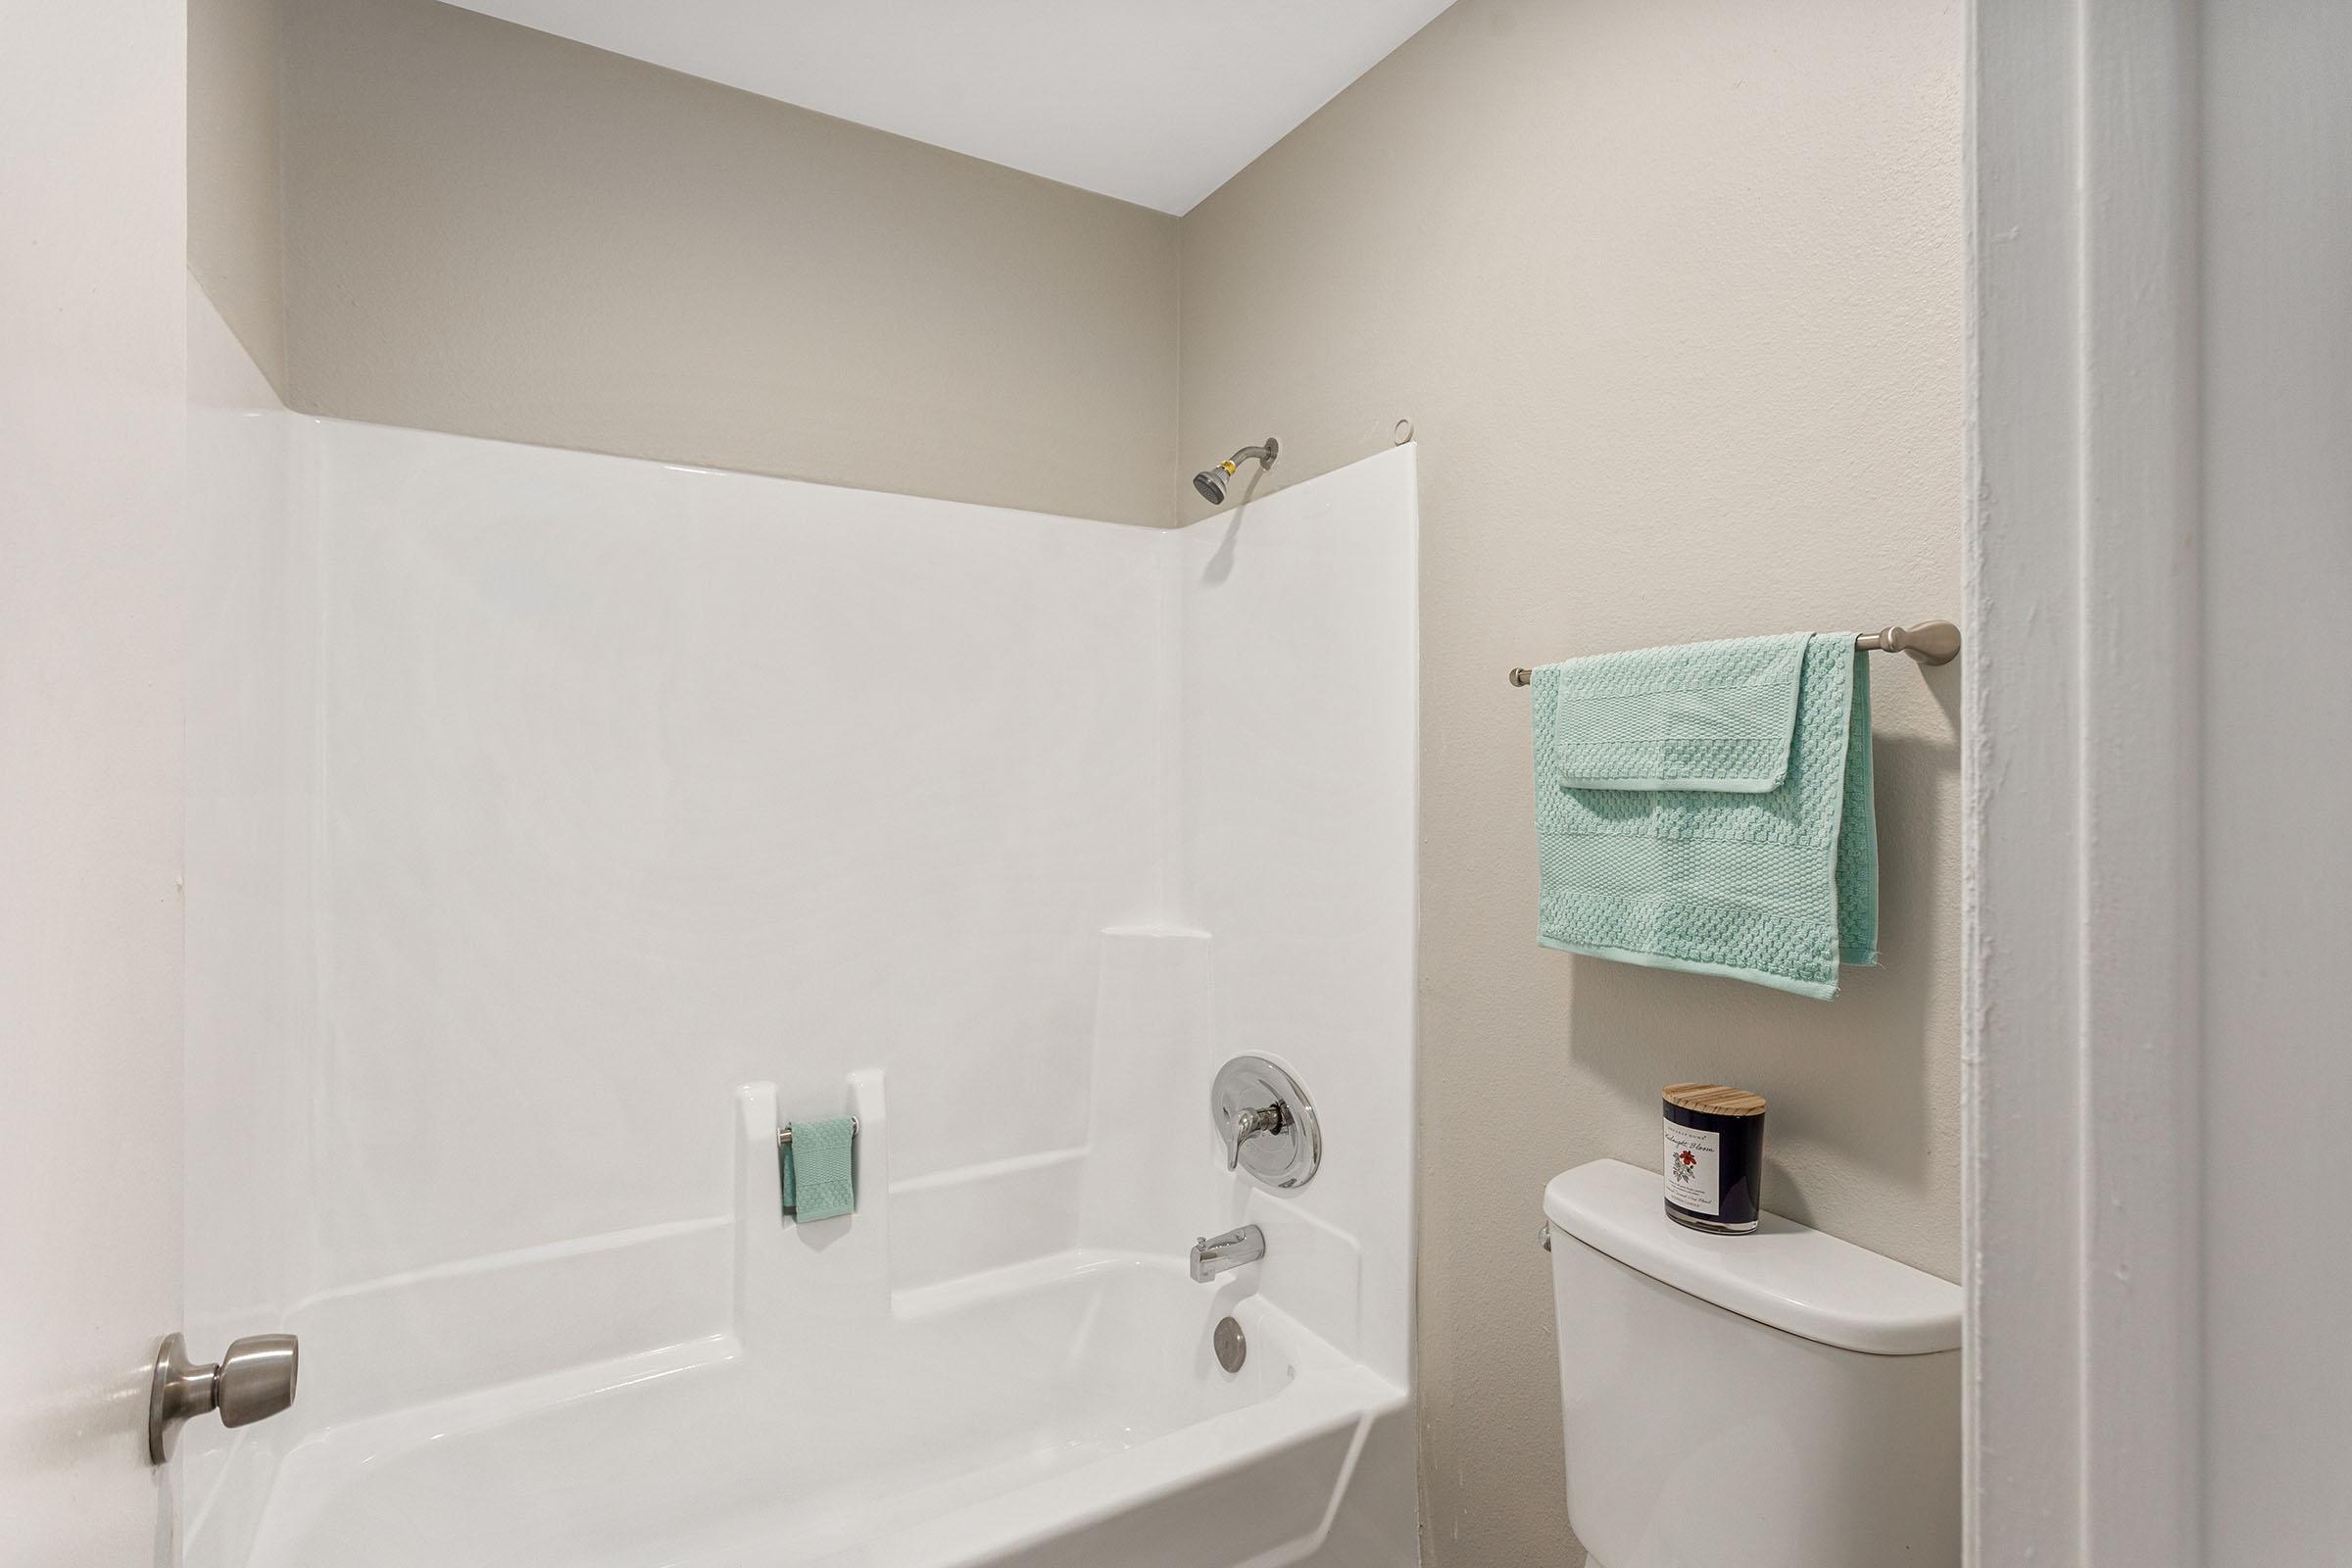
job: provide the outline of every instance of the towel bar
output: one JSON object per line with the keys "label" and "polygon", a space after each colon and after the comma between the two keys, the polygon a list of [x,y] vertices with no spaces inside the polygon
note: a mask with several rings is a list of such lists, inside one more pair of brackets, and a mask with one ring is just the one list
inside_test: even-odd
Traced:
{"label": "towel bar", "polygon": [[[1863,651],[1903,652],[1923,665],[1939,665],[1951,662],[1961,650],[1961,634],[1957,625],[1947,620],[1931,620],[1907,627],[1897,625],[1856,636],[1856,648]],[[1525,667],[1514,667],[1509,672],[1510,685],[1520,687],[1531,685],[1533,671]]]}
{"label": "towel bar", "polygon": [[[790,1145],[794,1139],[790,1125],[786,1124],[778,1129],[777,1142],[780,1148]],[[858,1136],[861,1130],[858,1117],[852,1116],[853,1137]]]}

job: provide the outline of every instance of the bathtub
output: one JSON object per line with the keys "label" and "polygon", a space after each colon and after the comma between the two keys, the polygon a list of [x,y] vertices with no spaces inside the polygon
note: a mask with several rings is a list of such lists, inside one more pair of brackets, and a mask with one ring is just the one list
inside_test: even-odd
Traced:
{"label": "bathtub", "polygon": [[[1324,1338],[1266,1290],[1268,1269],[1283,1264],[1340,1275],[1274,1212],[1268,1260],[1197,1284],[1180,1250],[1071,1249],[907,1289],[890,1238],[942,1184],[887,1185],[888,1117],[877,1073],[853,1082],[863,1126],[861,1177],[880,1189],[852,1220],[798,1227],[779,1218],[773,1086],[752,1086],[738,1097],[736,1212],[730,1217],[400,1281],[301,1308],[313,1427],[280,1457],[247,1563],[253,1568],[1268,1568],[1312,1560],[1338,1568],[1411,1560],[1409,1398],[1403,1387]],[[721,1330],[601,1357],[592,1352],[661,1337],[658,1323],[689,1321],[697,1282],[731,1281]],[[1229,1315],[1244,1329],[1247,1358],[1229,1373],[1213,1354],[1213,1330]],[[1020,1194],[1027,1171],[978,1173],[959,1201]],[[1374,1518],[1362,1547],[1333,1546],[1348,1509]],[[906,1231],[927,1257],[934,1227]],[[484,1365],[530,1374],[486,1381]]]}
{"label": "bathtub", "polygon": [[[1375,1420],[1403,1410],[1403,1392],[1336,1351],[1241,1285],[1195,1286],[1180,1260],[1074,1253],[915,1294],[864,1344],[839,1353],[766,1354],[728,1335],[410,1408],[324,1433],[287,1455],[254,1568],[736,1568],[860,1564],[870,1568],[1079,1564],[1180,1568],[1297,1560],[1322,1544]],[[1248,1336],[1246,1364],[1227,1374],[1210,1349],[1213,1326],[1230,1312]]]}

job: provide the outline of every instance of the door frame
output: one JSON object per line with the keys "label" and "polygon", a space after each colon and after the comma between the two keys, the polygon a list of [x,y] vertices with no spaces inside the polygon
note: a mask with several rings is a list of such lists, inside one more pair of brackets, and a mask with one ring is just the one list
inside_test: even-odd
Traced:
{"label": "door frame", "polygon": [[2198,735],[2200,557],[2197,256],[2198,9],[2192,0],[1976,0],[1971,18],[1969,133],[1973,509],[1967,527],[1964,1223],[1968,1562],[1987,1568],[2037,1561],[2099,1568],[2196,1563],[2200,1544]]}

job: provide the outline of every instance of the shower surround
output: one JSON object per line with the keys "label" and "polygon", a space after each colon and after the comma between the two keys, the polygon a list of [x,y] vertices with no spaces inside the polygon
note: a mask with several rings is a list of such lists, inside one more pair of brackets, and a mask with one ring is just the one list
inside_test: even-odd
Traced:
{"label": "shower surround", "polygon": [[[1172,533],[293,416],[273,407],[199,298],[193,568],[198,586],[189,828],[190,1117],[250,1105],[251,1138],[190,1141],[189,1323],[196,1349],[262,1328],[303,1336],[301,1399],[276,1422],[182,1438],[189,1563],[214,1568],[994,1563],[1382,1567],[1415,1560],[1410,1396],[1416,521],[1409,446]],[[1207,1110],[1216,1066],[1247,1052],[1284,1060],[1316,1098],[1327,1153],[1311,1185],[1278,1196],[1228,1173]],[[856,1217],[797,1228],[779,1214],[773,1136],[779,1119],[860,1116]],[[1203,1286],[1185,1273],[1195,1236],[1259,1224],[1267,1257]],[[1250,1344],[1237,1374],[1218,1366],[1210,1333],[1230,1313]]]}

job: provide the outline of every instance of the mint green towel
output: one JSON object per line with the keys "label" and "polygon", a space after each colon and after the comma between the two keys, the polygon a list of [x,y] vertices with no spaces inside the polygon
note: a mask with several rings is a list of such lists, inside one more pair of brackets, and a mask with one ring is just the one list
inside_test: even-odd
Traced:
{"label": "mint green towel", "polygon": [[1559,785],[1570,788],[1620,790],[1704,790],[1761,794],[1783,783],[1788,769],[1807,636],[1800,633],[1596,656],[1550,666],[1556,682],[1550,702]]}
{"label": "mint green towel", "polygon": [[793,1139],[782,1148],[783,1207],[802,1224],[852,1214],[856,1205],[854,1174],[855,1121],[850,1115],[789,1123]]}
{"label": "mint green towel", "polygon": [[1532,685],[1540,874],[1540,940],[1548,947],[1653,966],[1731,976],[1818,999],[1836,995],[1839,964],[1877,961],[1877,875],[1867,667],[1848,633],[1752,639],[1602,656],[1538,668]]}

